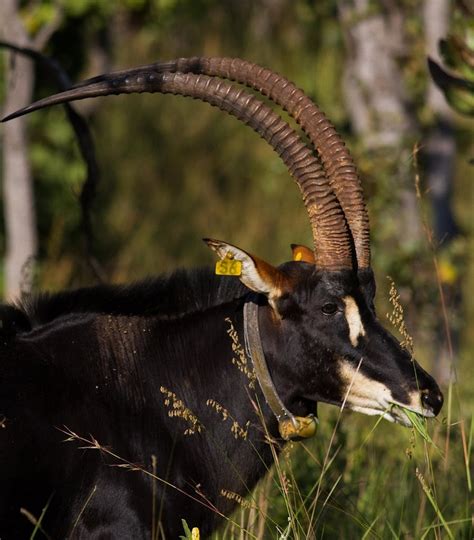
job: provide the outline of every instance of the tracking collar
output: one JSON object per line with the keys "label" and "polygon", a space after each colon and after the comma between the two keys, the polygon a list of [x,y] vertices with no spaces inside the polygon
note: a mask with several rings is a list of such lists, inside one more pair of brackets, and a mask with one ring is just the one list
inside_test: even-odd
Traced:
{"label": "tracking collar", "polygon": [[318,420],[314,415],[309,415],[305,417],[294,416],[285,406],[280,398],[274,385],[267,365],[261,342],[258,320],[258,305],[251,300],[247,300],[244,305],[243,311],[244,319],[244,335],[246,352],[252,361],[258,381],[266,401],[278,421],[279,433],[284,440],[297,440],[312,437],[316,432]]}

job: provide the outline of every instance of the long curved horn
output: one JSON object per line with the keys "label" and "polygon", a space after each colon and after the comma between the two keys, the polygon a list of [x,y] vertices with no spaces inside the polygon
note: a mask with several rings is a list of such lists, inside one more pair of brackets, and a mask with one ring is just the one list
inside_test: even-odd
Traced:
{"label": "long curved horn", "polygon": [[[319,154],[325,170],[340,202],[353,237],[359,269],[370,267],[370,232],[368,215],[363,196],[362,186],[353,160],[347,148],[332,124],[305,93],[284,77],[258,65],[240,59],[224,58],[192,58],[176,60],[176,70],[183,72],[189,71],[227,78],[254,88],[271,99],[286,110],[301,126],[312,142]],[[164,69],[170,72],[169,61]]]}
{"label": "long curved horn", "polygon": [[[356,167],[348,150],[332,124],[305,93],[284,77],[268,69],[253,63],[236,58],[200,57],[192,57],[156,63],[116,73],[117,76],[139,76],[141,71],[194,73],[220,77],[235,81],[250,87],[267,96],[284,109],[297,121],[308,136],[319,154],[325,170],[340,202],[352,235],[359,269],[370,268],[370,232],[368,215],[363,196],[363,191]],[[94,78],[88,82],[95,82]]]}
{"label": "long curved horn", "polygon": [[38,101],[6,117],[5,121],[47,106],[86,98],[113,94],[155,92],[182,95],[205,101],[229,113],[249,125],[267,141],[281,157],[300,188],[311,224],[316,249],[316,262],[319,267],[329,270],[352,269],[352,247],[350,237],[341,207],[318,160],[294,130],[271,109],[253,95],[223,80],[203,75],[137,70],[132,69],[115,74],[104,75],[85,82],[69,90]]}

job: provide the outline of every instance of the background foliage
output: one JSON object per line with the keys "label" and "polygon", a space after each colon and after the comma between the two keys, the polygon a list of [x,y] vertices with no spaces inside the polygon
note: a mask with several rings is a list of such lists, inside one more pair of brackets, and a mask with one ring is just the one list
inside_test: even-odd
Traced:
{"label": "background foliage", "polygon": [[[424,50],[420,0],[402,0],[408,51],[399,66],[408,92],[408,106],[420,129],[405,141],[402,154],[368,148],[353,133],[350,115],[344,103],[342,84],[346,54],[344,27],[338,17],[337,1],[283,0],[122,0],[110,3],[97,0],[22,2],[22,20],[32,36],[62,11],[62,22],[49,41],[45,53],[59,60],[74,81],[108,70],[184,56],[205,55],[238,56],[268,66],[298,83],[328,115],[351,149],[362,175],[372,224],[374,266],[379,286],[379,314],[389,312],[387,275],[391,276],[399,288],[408,326],[415,338],[415,353],[428,368],[438,369],[444,333],[439,288],[443,287],[448,325],[455,338],[454,358],[459,374],[457,385],[448,385],[455,402],[449,422],[463,420],[467,442],[474,395],[468,359],[473,343],[473,232],[473,155],[472,123],[460,116],[455,116],[456,157],[453,206],[460,233],[450,243],[400,235],[400,201],[396,195],[402,184],[415,193],[415,176],[420,175],[419,221],[431,229],[431,211],[424,181],[424,160],[421,152],[419,170],[414,167],[413,146],[417,139],[421,146],[435,119],[424,100],[429,79]],[[90,119],[103,175],[94,207],[95,253],[109,281],[122,282],[184,266],[209,264],[213,260],[200,238],[207,236],[225,239],[276,263],[289,259],[291,242],[311,244],[311,235],[300,197],[278,157],[251,130],[205,104],[171,96],[141,95],[82,102],[77,107]],[[396,426],[379,426],[372,434],[373,420],[348,414],[336,434],[338,453],[322,489],[331,502],[319,510],[317,535],[329,538],[360,538],[366,532],[382,537],[420,538],[426,525],[439,520],[414,472],[426,459],[426,450],[419,440],[416,450],[412,432]],[[72,131],[61,108],[51,108],[29,116],[30,149],[34,172],[40,243],[38,289],[55,289],[90,284],[95,280],[85,262],[78,196],[85,173]],[[463,448],[460,430],[439,424],[434,429],[452,451],[449,476],[446,461],[434,455],[430,479],[437,470],[442,511],[452,520],[465,520],[451,527],[463,538],[468,538],[469,492],[466,481],[466,443]],[[334,421],[330,409],[322,408],[321,416],[328,425],[309,452],[300,451],[291,458],[294,477],[303,492],[311,492],[313,479],[318,477]],[[51,81],[37,69],[36,97],[56,91]],[[275,521],[284,523],[289,509],[277,506],[284,500],[275,493]],[[453,16],[453,32],[467,23]],[[428,536],[443,536],[441,529],[428,529]],[[373,9],[383,9],[384,2],[373,2]],[[428,504],[421,519],[418,505]],[[4,89],[0,80],[0,100]]]}

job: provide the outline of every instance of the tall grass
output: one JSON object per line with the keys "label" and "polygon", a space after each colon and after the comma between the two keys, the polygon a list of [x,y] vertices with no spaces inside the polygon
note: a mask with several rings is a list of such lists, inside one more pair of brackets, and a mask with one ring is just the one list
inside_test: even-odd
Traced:
{"label": "tall grass", "polygon": [[[258,507],[250,509],[242,504],[232,521],[213,536],[214,540],[239,538],[323,538],[327,539],[392,538],[455,538],[471,540],[473,536],[472,511],[472,491],[469,472],[473,427],[472,419],[462,422],[455,409],[451,411],[452,425],[446,423],[447,410],[441,420],[432,421],[426,426],[410,429],[350,413],[344,413],[342,417],[329,407],[322,406],[320,431],[315,439],[304,443],[290,444],[274,462],[277,473],[264,480],[253,495],[251,500],[266,503],[263,513],[266,517],[263,527]],[[467,425],[469,434],[466,463],[462,432]],[[446,447],[448,436],[450,452],[446,455],[438,449]],[[429,437],[420,435],[420,430],[428,429]],[[454,409],[454,399],[448,406]]]}

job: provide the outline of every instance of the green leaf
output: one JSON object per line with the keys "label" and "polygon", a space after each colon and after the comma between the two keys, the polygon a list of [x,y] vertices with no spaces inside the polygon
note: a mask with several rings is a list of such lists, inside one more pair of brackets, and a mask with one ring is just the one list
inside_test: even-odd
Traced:
{"label": "green leaf", "polygon": [[30,35],[34,35],[44,26],[51,23],[52,20],[56,17],[57,11],[57,6],[47,2],[41,2],[43,3],[38,3],[31,9],[21,11],[21,16],[26,29]]}
{"label": "green leaf", "polygon": [[406,415],[410,421],[414,429],[424,440],[430,444],[435,445],[429,434],[425,423],[424,419],[414,412],[400,407],[401,409]]}
{"label": "green leaf", "polygon": [[439,45],[440,53],[446,65],[447,66],[457,71],[461,75],[469,81],[474,82],[474,51],[459,37],[455,35],[451,35],[446,39],[440,40]]}
{"label": "green leaf", "polygon": [[192,540],[192,533],[185,519],[182,519],[182,525],[186,536],[180,535],[180,540]]}
{"label": "green leaf", "polygon": [[428,62],[430,73],[434,82],[444,94],[447,101],[457,112],[470,116],[474,116],[474,83],[470,81],[451,75],[447,72],[438,64],[429,57]]}

